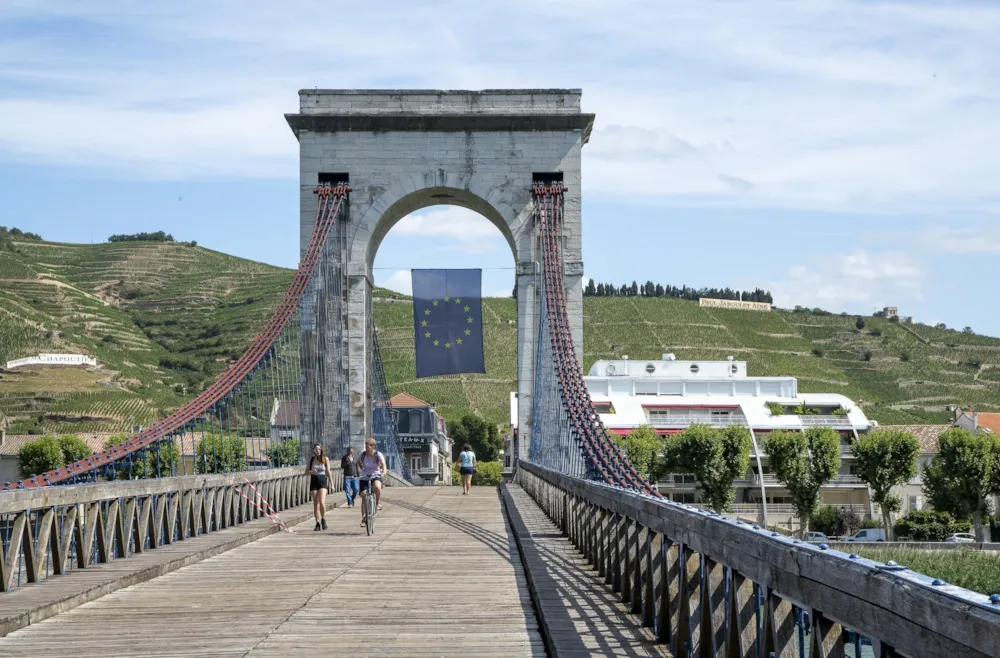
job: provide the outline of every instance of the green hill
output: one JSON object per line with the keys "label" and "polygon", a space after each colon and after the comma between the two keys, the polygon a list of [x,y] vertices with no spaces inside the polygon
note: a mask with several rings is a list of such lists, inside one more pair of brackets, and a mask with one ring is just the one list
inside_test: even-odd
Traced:
{"label": "green hill", "polygon": [[[0,362],[42,351],[82,352],[97,356],[101,369],[53,368],[0,372],[0,411],[12,418],[11,433],[127,430],[133,423],[147,424],[192,396],[241,352],[277,303],[294,272],[179,243],[138,242],[80,245],[47,242],[20,237],[0,245]],[[863,401],[869,415],[883,423],[944,423],[948,403],[1000,411],[1000,339],[867,317],[864,330],[855,330],[855,316],[785,311],[759,312],[704,309],[693,302],[667,298],[587,297],[584,303],[585,369],[599,358],[653,359],[668,351],[683,359],[723,359],[728,356],[748,361],[751,375],[794,375],[803,392],[837,392]],[[509,392],[514,390],[516,374],[516,302],[511,299],[484,299],[484,322],[487,374],[415,380],[411,305],[406,297],[378,289],[373,308],[391,393],[403,390],[436,403],[446,418],[454,419],[471,410],[501,424],[507,420]]]}

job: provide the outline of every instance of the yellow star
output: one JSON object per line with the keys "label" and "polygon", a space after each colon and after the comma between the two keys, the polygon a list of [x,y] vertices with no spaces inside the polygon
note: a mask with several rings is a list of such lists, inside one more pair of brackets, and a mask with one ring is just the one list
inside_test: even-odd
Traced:
{"label": "yellow star", "polygon": [[439,344],[439,340],[434,340],[433,343],[434,346],[438,346]]}
{"label": "yellow star", "polygon": [[461,303],[461,299],[459,298],[457,298],[454,300],[456,304],[460,304]]}
{"label": "yellow star", "polygon": [[[437,307],[439,304],[438,300],[434,300],[433,302],[433,306]],[[444,300],[447,301],[447,300],[448,299]]]}
{"label": "yellow star", "polygon": [[470,334],[471,336],[471,330],[467,329],[465,331],[465,335],[469,336]]}
{"label": "yellow star", "polygon": [[445,343],[445,348],[448,349],[450,349],[451,345],[450,341]]}
{"label": "yellow star", "polygon": [[445,303],[446,302],[450,301],[450,297],[449,296],[445,296],[443,299]]}
{"label": "yellow star", "polygon": [[425,315],[430,315],[431,313],[430,309],[428,309],[424,311]]}
{"label": "yellow star", "polygon": [[430,338],[431,336],[431,332],[425,332],[425,338]]}
{"label": "yellow star", "polygon": [[467,323],[473,323],[473,318],[469,317],[467,319]]}
{"label": "yellow star", "polygon": [[459,338],[455,340],[456,344],[461,345],[463,342],[464,341],[460,338]]}
{"label": "yellow star", "polygon": [[470,308],[467,304],[464,308],[465,313],[470,311]]}
{"label": "yellow star", "polygon": [[427,321],[425,320],[426,321],[422,321],[421,324],[422,327],[426,327],[427,325]]}

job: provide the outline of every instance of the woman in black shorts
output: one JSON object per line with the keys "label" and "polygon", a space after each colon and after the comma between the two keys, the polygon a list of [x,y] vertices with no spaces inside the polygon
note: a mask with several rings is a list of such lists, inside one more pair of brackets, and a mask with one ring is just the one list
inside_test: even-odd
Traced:
{"label": "woman in black shorts", "polygon": [[305,472],[310,475],[310,490],[312,495],[314,507],[314,515],[316,520],[315,531],[326,530],[327,526],[325,519],[325,500],[329,487],[329,481],[331,470],[329,459],[325,455],[321,444],[315,444],[313,454]]}

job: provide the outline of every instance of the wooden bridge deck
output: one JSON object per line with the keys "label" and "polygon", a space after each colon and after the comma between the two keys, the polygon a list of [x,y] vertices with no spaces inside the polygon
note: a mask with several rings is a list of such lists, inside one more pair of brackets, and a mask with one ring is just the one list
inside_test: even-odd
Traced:
{"label": "wooden bridge deck", "polygon": [[319,656],[543,656],[544,651],[517,548],[505,522],[496,489],[476,488],[466,497],[458,488],[388,488],[373,537],[364,534],[358,509],[339,508],[328,512],[329,531],[313,533],[311,521],[296,527],[297,534],[280,533],[107,596],[0,638],[0,656],[68,655],[77,658],[116,656],[246,656],[250,657]]}

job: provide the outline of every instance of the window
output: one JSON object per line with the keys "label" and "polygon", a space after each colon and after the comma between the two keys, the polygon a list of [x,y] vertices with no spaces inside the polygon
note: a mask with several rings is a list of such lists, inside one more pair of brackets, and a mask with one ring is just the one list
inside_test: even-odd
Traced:
{"label": "window", "polygon": [[696,495],[692,493],[676,493],[671,495],[674,502],[686,504],[694,504]]}
{"label": "window", "polygon": [[652,375],[655,371],[655,365],[651,363],[650,363],[646,365],[645,369],[646,373]]}
{"label": "window", "polygon": [[731,373],[735,374],[738,373],[738,366],[734,364],[730,365]]}
{"label": "window", "polygon": [[696,481],[695,475],[691,474],[673,474],[673,478],[674,484],[694,484]]}
{"label": "window", "polygon": [[920,510],[921,498],[919,495],[908,495],[908,509],[912,511],[916,511]]}
{"label": "window", "polygon": [[693,375],[698,373],[700,369],[698,365],[693,363],[690,367],[690,371]]}
{"label": "window", "polygon": [[728,418],[732,415],[730,411],[720,411],[714,410],[710,412],[713,419],[718,418]]}
{"label": "window", "polygon": [[420,454],[413,454],[410,458],[411,471],[417,471],[421,469],[421,462],[422,462]]}
{"label": "window", "polygon": [[614,414],[615,412],[613,406],[610,402],[598,402],[593,404],[597,414]]}

